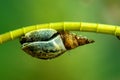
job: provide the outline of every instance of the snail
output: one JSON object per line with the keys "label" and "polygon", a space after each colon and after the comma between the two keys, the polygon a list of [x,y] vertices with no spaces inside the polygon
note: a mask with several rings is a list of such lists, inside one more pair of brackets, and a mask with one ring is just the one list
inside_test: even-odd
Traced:
{"label": "snail", "polygon": [[78,36],[74,34],[69,32],[70,31],[57,31],[53,29],[41,29],[37,30],[31,31],[20,37],[20,42],[22,46],[21,46],[24,51],[32,56],[37,58],[46,60],[47,59],[51,59],[55,58],[59,56],[68,50],[74,49],[75,48],[79,46],[91,43],[95,42],[93,41],[95,40],[90,40],[85,37]]}

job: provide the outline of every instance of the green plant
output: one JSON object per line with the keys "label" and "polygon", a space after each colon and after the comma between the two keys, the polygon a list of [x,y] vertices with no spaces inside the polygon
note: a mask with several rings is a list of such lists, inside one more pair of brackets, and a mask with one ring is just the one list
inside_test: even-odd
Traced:
{"label": "green plant", "polygon": [[83,31],[94,32],[107,34],[111,34],[116,36],[120,36],[120,28],[119,26],[109,25],[94,23],[77,22],[57,22],[59,23],[54,23],[42,24],[30,26],[25,27],[15,30],[5,33],[0,35],[0,44],[1,44],[9,40],[12,40],[21,36],[30,31],[39,29],[48,28],[54,29],[60,31],[62,30],[67,31],[65,30],[72,31]]}

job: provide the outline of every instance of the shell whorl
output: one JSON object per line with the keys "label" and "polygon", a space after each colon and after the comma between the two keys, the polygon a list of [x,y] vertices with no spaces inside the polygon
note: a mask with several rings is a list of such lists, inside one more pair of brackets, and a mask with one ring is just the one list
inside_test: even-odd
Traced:
{"label": "shell whorl", "polygon": [[69,50],[77,47],[83,45],[95,42],[94,40],[90,40],[85,37],[78,36],[67,31],[62,31],[58,33],[60,34],[64,44],[67,50]]}

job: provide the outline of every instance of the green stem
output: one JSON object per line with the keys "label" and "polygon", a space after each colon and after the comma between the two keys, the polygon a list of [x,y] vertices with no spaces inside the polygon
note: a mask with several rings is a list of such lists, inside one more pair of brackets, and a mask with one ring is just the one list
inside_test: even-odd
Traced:
{"label": "green stem", "polygon": [[111,34],[116,36],[120,36],[120,28],[119,26],[109,25],[102,24],[92,23],[78,22],[60,22],[58,23],[54,23],[44,24],[29,26],[25,27],[15,30],[5,33],[0,35],[0,44],[1,44],[9,40],[12,40],[21,36],[30,31],[35,30],[46,28],[50,28],[58,30],[58,31],[62,30],[66,31],[64,30],[73,31],[79,31],[94,32],[107,34]]}

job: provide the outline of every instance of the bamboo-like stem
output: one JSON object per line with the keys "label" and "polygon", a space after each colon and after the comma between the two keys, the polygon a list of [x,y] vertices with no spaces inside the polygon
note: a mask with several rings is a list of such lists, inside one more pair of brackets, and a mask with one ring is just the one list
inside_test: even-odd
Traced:
{"label": "bamboo-like stem", "polygon": [[120,36],[120,26],[108,25],[102,24],[92,23],[78,22],[57,22],[59,23],[54,23],[42,24],[30,26],[25,27],[15,30],[5,33],[0,35],[0,44],[1,44],[9,40],[12,40],[21,36],[30,31],[35,30],[42,29],[46,28],[55,29],[59,31],[62,30],[67,31],[65,30],[72,31],[79,31],[94,32],[107,34],[111,34],[116,36]]}

